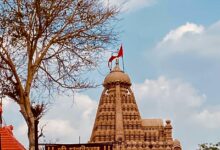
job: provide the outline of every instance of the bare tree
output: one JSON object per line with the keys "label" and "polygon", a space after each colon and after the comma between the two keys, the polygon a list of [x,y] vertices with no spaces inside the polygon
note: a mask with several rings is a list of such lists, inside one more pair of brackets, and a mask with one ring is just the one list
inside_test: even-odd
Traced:
{"label": "bare tree", "polygon": [[0,3],[0,95],[9,97],[15,101],[20,106],[20,110],[28,126],[29,149],[33,150],[35,145],[35,122],[36,118],[32,108],[33,96],[53,94],[56,92],[63,92],[90,87],[93,85],[83,75],[84,72],[94,68],[97,64],[98,60],[106,46],[114,42],[116,38],[116,34],[112,24],[116,19],[117,10],[113,7],[105,7],[100,0],[2,0]]}

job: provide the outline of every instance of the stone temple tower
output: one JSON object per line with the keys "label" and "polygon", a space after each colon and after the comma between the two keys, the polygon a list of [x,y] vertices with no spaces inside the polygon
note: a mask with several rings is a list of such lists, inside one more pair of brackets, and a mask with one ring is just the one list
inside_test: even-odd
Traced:
{"label": "stone temple tower", "polygon": [[182,150],[179,140],[173,140],[172,133],[172,128],[171,121],[167,120],[164,124],[162,119],[141,119],[137,104],[133,93],[131,89],[131,81],[128,75],[121,70],[119,66],[118,60],[116,60],[116,64],[112,71],[107,75],[103,83],[104,89],[101,96],[91,137],[89,143],[112,143],[114,146],[114,150],[120,150],[118,149],[129,150]]}

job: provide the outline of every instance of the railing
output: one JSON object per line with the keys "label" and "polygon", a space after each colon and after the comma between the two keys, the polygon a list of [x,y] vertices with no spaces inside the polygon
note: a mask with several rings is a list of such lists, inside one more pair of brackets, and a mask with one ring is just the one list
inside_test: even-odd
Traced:
{"label": "railing", "polygon": [[111,143],[93,143],[89,144],[39,144],[39,150],[113,150],[113,144]]}

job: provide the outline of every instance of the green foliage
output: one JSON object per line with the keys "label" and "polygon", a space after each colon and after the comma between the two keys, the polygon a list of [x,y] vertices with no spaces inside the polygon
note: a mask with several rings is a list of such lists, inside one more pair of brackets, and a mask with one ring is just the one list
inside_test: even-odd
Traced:
{"label": "green foliage", "polygon": [[197,150],[220,150],[220,142],[219,142],[215,144],[211,143],[204,143],[199,145],[199,149]]}

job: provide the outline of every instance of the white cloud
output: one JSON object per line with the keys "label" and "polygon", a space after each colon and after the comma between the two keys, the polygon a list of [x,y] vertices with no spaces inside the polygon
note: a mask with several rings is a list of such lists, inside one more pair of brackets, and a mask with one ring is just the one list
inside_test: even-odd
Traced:
{"label": "white cloud", "polygon": [[201,56],[206,57],[219,57],[220,55],[220,48],[219,50],[220,44],[220,22],[218,22],[214,24],[207,27],[202,26],[204,25],[200,25],[193,23],[187,23],[170,31],[167,35],[165,35],[162,41],[158,43],[157,47],[156,48],[156,52],[160,55],[167,55],[179,53],[194,53]]}
{"label": "white cloud", "polygon": [[104,2],[107,6],[109,2],[109,5],[116,6],[120,8],[122,12],[130,12],[134,11],[138,9],[142,9],[142,8],[150,6],[156,3],[156,0],[108,0],[110,1],[104,0]]}
{"label": "white cloud", "polygon": [[163,42],[174,41],[174,42],[182,38],[184,35],[189,34],[200,34],[204,31],[204,27],[202,25],[198,25],[193,23],[186,23],[186,24],[181,26],[174,30],[172,30],[164,37],[162,42],[165,43]]}
{"label": "white cloud", "polygon": [[[41,125],[47,125],[43,128],[43,132],[45,136],[45,138],[43,140],[47,141],[60,142],[71,142],[71,141],[75,135],[77,131],[73,126],[71,120],[72,119],[67,120],[58,118],[58,119],[46,119],[41,120]],[[65,138],[66,140],[66,141],[64,140]],[[42,141],[42,139],[40,140]]]}
{"label": "white cloud", "polygon": [[192,110],[201,106],[204,102],[206,98],[205,94],[201,94],[188,83],[186,83],[178,79],[170,80],[166,78],[163,75],[156,80],[151,80],[147,79],[141,84],[136,84],[135,83],[134,88],[136,95],[137,100],[139,101],[140,105],[145,107],[151,105],[151,107],[149,108],[147,113],[158,116],[162,116],[166,118],[173,117],[187,116],[189,112],[188,110]]}
{"label": "white cloud", "polygon": [[40,126],[46,125],[44,129],[44,133],[46,137],[42,140],[51,141],[56,141],[66,143],[78,143],[78,137],[81,136],[81,142],[87,142],[89,139],[95,117],[96,110],[97,106],[97,102],[91,99],[89,96],[77,93],[73,98],[66,96],[62,97],[58,96],[56,99],[55,103],[48,112],[45,116],[40,123]]}
{"label": "white cloud", "polygon": [[201,93],[188,83],[182,81],[178,79],[167,79],[164,75],[155,80],[151,80],[147,79],[142,83],[134,85],[134,91],[137,101],[138,102],[142,112],[149,115],[153,117],[170,117],[176,120],[186,120],[196,122],[201,125],[205,128],[210,129],[210,128],[215,129],[220,128],[220,106],[212,106],[206,105],[207,98],[205,94]]}
{"label": "white cloud", "polygon": [[219,110],[213,111],[209,109],[204,109],[204,110],[200,112],[194,116],[196,122],[198,122],[198,124],[206,128],[213,129],[219,129],[220,127],[220,112]]}

